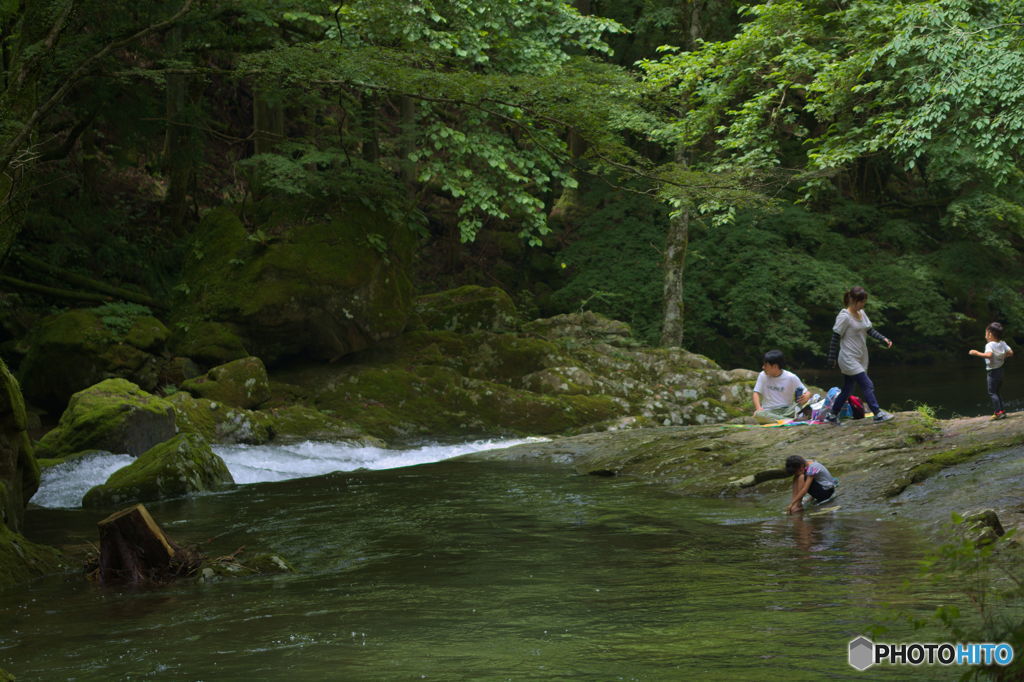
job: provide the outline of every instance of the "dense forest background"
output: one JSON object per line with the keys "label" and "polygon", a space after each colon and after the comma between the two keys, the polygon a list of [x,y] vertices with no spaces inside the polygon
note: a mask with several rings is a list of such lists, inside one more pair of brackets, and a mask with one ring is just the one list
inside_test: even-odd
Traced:
{"label": "dense forest background", "polygon": [[[1022,248],[1024,208],[1020,153],[1024,130],[1023,2],[1016,0],[777,0],[763,4],[721,0],[349,0],[340,4],[303,0],[140,0],[0,0],[0,318],[4,359],[16,366],[28,331],[44,316],[61,308],[121,299],[159,311],[183,289],[180,274],[196,226],[212,209],[229,204],[242,215],[253,242],[273,241],[276,231],[329,214],[340,202],[361,202],[399,221],[417,241],[410,269],[421,294],[468,283],[504,288],[528,317],[591,309],[628,322],[645,343],[685,346],[728,366],[753,364],[768,347],[779,347],[806,363],[821,362],[842,291],[858,283],[871,291],[871,319],[898,343],[890,360],[925,361],[980,345],[984,324],[1001,319],[1013,335],[1024,326]],[[386,257],[392,247],[382,233],[367,231],[364,241]]]}

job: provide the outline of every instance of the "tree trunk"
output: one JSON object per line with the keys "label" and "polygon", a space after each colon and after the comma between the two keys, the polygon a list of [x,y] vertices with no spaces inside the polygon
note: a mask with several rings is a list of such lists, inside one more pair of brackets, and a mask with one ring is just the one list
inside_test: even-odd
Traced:
{"label": "tree trunk", "polygon": [[101,584],[117,584],[122,583],[137,584],[151,581],[167,574],[177,549],[141,503],[113,514],[98,523],[100,539],[99,580]]}
{"label": "tree trunk", "polygon": [[415,196],[417,185],[417,172],[416,163],[410,160],[409,155],[416,151],[415,141],[416,103],[412,97],[402,96],[400,100],[401,121],[403,130],[401,140],[402,157],[400,162],[403,181],[405,185],[407,195],[412,201]]}
{"label": "tree trunk", "polygon": [[[672,217],[669,224],[663,263],[663,321],[660,345],[667,347],[682,347],[684,334],[685,312],[683,296],[684,289],[685,260],[687,255],[691,212],[690,206],[686,204],[678,208],[678,214]],[[690,2],[688,19],[688,49],[695,49],[703,35],[703,29],[701,12],[702,2]],[[683,167],[687,166],[687,150],[680,145],[676,150],[676,163]]]}
{"label": "tree trunk", "polygon": [[361,109],[360,132],[363,137],[362,142],[362,157],[366,162],[377,163],[380,157],[380,149],[377,126],[377,119],[379,114],[376,100],[372,95],[364,94],[361,98]]}
{"label": "tree trunk", "polygon": [[275,103],[270,102],[262,96],[261,92],[257,90],[253,96],[254,154],[272,153],[278,143],[284,140],[285,117],[282,107]]}
{"label": "tree trunk", "polygon": [[[165,206],[174,233],[180,235],[184,233],[184,224],[187,211],[188,190],[191,173],[191,154],[188,147],[190,135],[185,128],[185,114],[188,90],[188,77],[183,74],[167,74],[166,79],[165,109],[167,122],[163,155],[163,164],[168,183]],[[182,26],[174,26],[168,33],[168,49],[171,54],[179,52],[182,41]]]}
{"label": "tree trunk", "polygon": [[681,347],[683,342],[684,326],[684,303],[683,299],[685,262],[688,246],[690,211],[688,207],[682,207],[679,213],[670,220],[663,263],[663,321],[660,345],[667,347]]}

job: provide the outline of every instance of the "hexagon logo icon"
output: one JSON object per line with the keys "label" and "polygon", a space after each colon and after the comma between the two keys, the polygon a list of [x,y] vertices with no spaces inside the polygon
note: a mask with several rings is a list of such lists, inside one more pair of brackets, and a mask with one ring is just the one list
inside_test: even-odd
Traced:
{"label": "hexagon logo icon", "polygon": [[874,645],[872,641],[863,636],[859,637],[849,642],[849,648],[848,659],[849,665],[860,671],[866,670],[869,667],[874,664]]}

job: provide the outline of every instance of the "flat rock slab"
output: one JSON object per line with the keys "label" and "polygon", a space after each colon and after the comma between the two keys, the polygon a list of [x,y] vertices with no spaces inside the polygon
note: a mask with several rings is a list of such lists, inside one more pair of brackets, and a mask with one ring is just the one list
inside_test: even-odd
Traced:
{"label": "flat rock slab", "polygon": [[[844,510],[870,510],[932,520],[940,516],[948,520],[950,511],[965,512],[957,506],[957,499],[929,499],[927,492],[933,476],[941,471],[944,479],[957,474],[963,465],[989,453],[1010,450],[1024,443],[1024,414],[1015,414],[996,422],[987,417],[940,420],[912,411],[899,413],[893,421],[877,424],[867,420],[849,420],[839,427],[823,424],[765,427],[738,424],[662,427],[587,434],[466,455],[466,459],[542,463],[571,467],[580,473],[600,475],[627,475],[651,478],[687,496],[784,496],[789,484],[781,470],[786,457],[795,454],[822,461],[841,481],[840,493]],[[1024,522],[1024,490],[1012,496],[1001,496],[999,514],[1005,525],[1016,526]],[[964,475],[962,484],[971,488],[984,484]],[[964,495],[965,499],[982,499],[983,495]]]}

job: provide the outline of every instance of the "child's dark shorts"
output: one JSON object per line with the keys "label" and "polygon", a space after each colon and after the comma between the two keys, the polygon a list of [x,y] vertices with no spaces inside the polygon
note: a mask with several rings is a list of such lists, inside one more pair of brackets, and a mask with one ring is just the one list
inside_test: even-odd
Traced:
{"label": "child's dark shorts", "polygon": [[808,491],[811,496],[814,497],[816,501],[823,501],[833,494],[835,488],[826,488],[819,484],[817,480],[812,480],[809,487]]}

